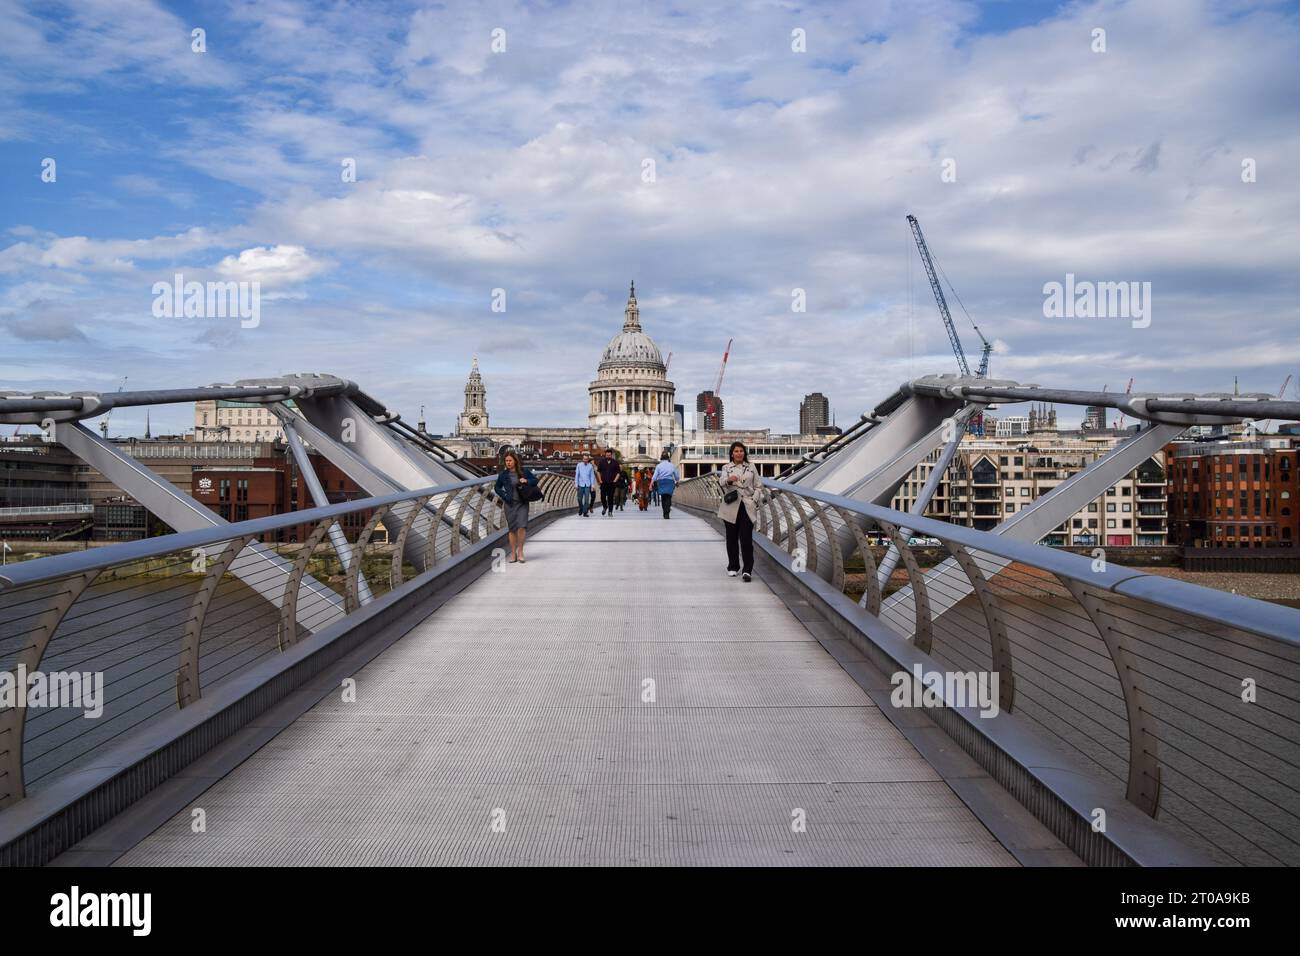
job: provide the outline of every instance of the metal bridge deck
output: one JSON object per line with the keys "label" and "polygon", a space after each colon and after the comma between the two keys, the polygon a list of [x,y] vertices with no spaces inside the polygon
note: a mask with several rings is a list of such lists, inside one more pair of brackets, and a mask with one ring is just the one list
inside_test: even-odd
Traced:
{"label": "metal bridge deck", "polygon": [[[726,577],[721,537],[699,517],[628,511],[611,517],[565,517],[539,531],[527,545],[527,562],[484,575],[357,674],[357,702],[332,694],[118,861],[120,865],[594,864],[599,865],[1015,865],[1014,859],[765,584]],[[192,832],[192,808],[206,812],[206,832]],[[791,828],[797,809],[806,811],[806,832]],[[643,701],[647,679],[654,680],[654,702]]]}

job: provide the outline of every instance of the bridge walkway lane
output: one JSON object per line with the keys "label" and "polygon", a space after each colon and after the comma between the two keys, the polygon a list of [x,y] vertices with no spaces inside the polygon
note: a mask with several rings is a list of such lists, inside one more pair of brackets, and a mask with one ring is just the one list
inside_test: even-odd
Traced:
{"label": "bridge walkway lane", "polygon": [[[122,857],[117,865],[565,865],[1016,865],[1016,861],[759,576],[750,584],[725,576],[725,554],[720,535],[698,516],[628,511],[609,517],[565,517],[540,530],[527,546],[527,561],[486,573],[356,674],[356,702],[345,702],[341,691],[326,698]],[[203,808],[207,831],[194,833],[192,809]]]}

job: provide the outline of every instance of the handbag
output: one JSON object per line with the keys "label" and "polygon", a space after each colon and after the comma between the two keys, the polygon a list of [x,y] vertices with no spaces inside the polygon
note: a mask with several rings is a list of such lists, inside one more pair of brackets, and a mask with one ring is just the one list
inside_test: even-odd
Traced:
{"label": "handbag", "polygon": [[740,493],[738,488],[732,488],[724,492],[722,499],[723,503],[728,504],[732,504],[738,500]]}
{"label": "handbag", "polygon": [[526,503],[530,503],[542,500],[545,496],[542,490],[535,482],[529,482],[517,485],[517,493],[519,498]]}

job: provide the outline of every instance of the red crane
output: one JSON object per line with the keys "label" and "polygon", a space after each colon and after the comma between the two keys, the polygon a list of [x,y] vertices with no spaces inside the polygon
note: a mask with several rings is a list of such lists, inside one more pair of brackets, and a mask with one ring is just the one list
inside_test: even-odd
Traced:
{"label": "red crane", "polygon": [[[719,371],[717,375],[714,388],[707,402],[705,430],[713,430],[720,431],[717,410],[717,401],[720,397],[720,392],[733,339],[729,339],[724,353]],[[714,428],[708,428],[711,422]]]}

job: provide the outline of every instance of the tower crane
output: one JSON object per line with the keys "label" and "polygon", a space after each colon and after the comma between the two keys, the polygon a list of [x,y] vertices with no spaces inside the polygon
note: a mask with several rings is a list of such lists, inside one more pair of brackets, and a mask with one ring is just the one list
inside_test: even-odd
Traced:
{"label": "tower crane", "polygon": [[[910,215],[906,217],[913,235],[942,319],[962,375],[969,377],[971,372],[940,283],[936,271],[935,265],[916,216]],[[971,325],[982,343],[982,353],[976,377],[986,377],[992,346],[984,336],[972,318]]]}
{"label": "tower crane", "polygon": [[[111,407],[101,421],[100,426],[101,434],[104,439],[108,439],[108,426],[113,410]],[[129,376],[124,376],[122,382],[116,392],[120,394],[123,390]]]}
{"label": "tower crane", "polygon": [[[1131,395],[1134,382],[1134,378],[1130,378],[1125,391],[1125,397]],[[1122,411],[1116,423],[1116,429],[1122,429],[1125,417]]]}
{"label": "tower crane", "polygon": [[[1284,400],[1286,391],[1292,380],[1292,375],[1288,374],[1278,391],[1277,397],[1279,401]],[[1276,426],[1276,421],[1271,419],[1258,423],[1258,430],[1266,433],[1272,431]]]}
{"label": "tower crane", "polygon": [[714,388],[708,402],[706,413],[706,426],[711,419],[715,426],[714,430],[720,431],[717,413],[717,402],[719,398],[731,346],[734,339],[729,339],[724,353],[719,371],[716,378]]}

